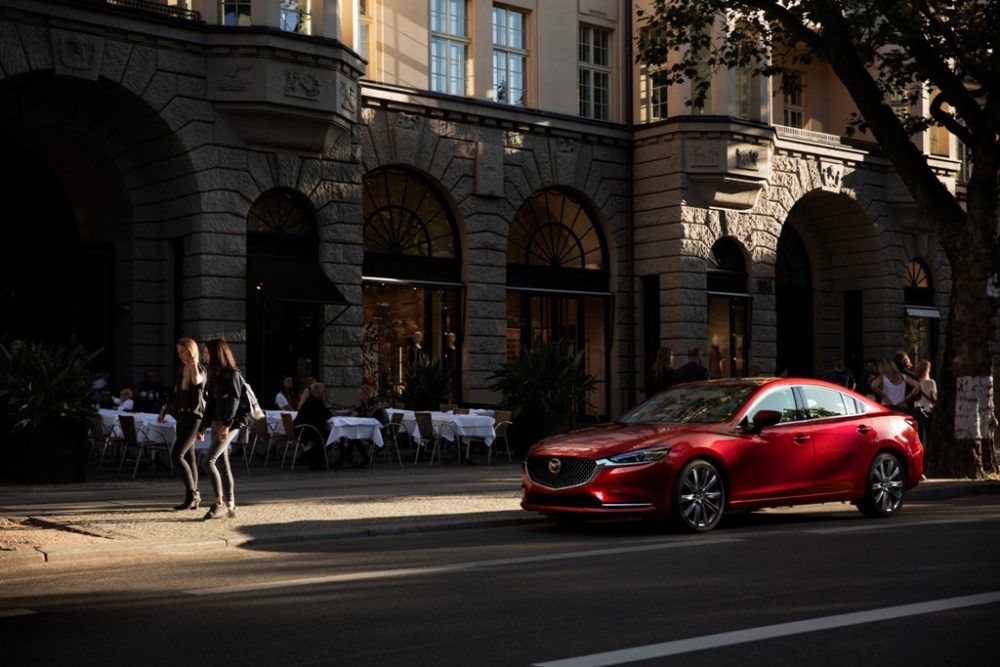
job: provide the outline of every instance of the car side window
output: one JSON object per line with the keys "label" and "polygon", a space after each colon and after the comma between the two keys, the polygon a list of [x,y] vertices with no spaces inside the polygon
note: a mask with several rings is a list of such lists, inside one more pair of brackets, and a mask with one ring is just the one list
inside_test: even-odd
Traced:
{"label": "car side window", "polygon": [[849,412],[843,396],[840,392],[818,387],[802,386],[801,390],[804,398],[810,419],[818,419],[842,416],[853,413],[853,409]]}
{"label": "car side window", "polygon": [[768,392],[755,405],[750,415],[751,419],[756,412],[763,410],[772,410],[782,413],[781,423],[796,421],[800,419],[791,387],[781,387]]}

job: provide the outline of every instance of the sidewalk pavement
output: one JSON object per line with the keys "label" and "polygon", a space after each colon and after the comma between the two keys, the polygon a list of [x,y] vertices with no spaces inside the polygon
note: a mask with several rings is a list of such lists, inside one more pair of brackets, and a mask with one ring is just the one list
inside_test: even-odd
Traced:
{"label": "sidewalk pavement", "polygon": [[[183,498],[183,486],[179,478],[147,471],[134,481],[107,471],[85,483],[57,485],[0,485],[0,570],[41,563],[127,556],[152,552],[184,552],[233,547],[269,549],[283,543],[408,532],[507,525],[545,521],[541,515],[520,510],[520,464],[504,462],[492,465],[408,466],[402,469],[381,464],[372,469],[345,469],[333,472],[283,471],[276,467],[234,468],[238,516],[207,521],[201,519],[212,503],[209,481],[202,479],[203,506],[197,511],[170,509]],[[1000,494],[1000,480],[926,480],[906,496],[909,502],[954,498],[981,493]]]}

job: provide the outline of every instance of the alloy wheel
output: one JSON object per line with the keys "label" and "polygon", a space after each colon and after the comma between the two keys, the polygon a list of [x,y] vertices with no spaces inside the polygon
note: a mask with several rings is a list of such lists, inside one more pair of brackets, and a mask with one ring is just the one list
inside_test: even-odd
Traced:
{"label": "alloy wheel", "polygon": [[722,480],[714,465],[706,461],[698,460],[688,464],[681,473],[675,496],[675,516],[686,530],[701,532],[711,530],[721,518],[725,500],[725,492]]}

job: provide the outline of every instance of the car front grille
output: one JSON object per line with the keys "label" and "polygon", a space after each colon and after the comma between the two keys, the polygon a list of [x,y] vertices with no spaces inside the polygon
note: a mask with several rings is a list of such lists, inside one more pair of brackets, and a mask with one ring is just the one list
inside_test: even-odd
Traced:
{"label": "car front grille", "polygon": [[[569,488],[587,483],[594,475],[596,468],[596,463],[591,459],[575,457],[540,457],[530,457],[527,462],[527,471],[530,479],[535,483],[545,487],[556,489]],[[557,472],[552,472],[552,467],[558,467]],[[558,466],[554,465],[553,461],[558,461]]]}

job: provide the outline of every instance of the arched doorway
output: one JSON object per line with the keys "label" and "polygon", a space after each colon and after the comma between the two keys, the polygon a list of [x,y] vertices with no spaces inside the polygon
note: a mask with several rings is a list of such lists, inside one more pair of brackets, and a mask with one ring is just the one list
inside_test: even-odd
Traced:
{"label": "arched doorway", "polygon": [[453,210],[439,187],[424,174],[403,167],[387,166],[365,175],[363,200],[364,232],[363,299],[364,309],[363,377],[376,384],[383,399],[391,399],[402,394],[407,370],[421,354],[440,361],[452,372],[453,383],[451,400],[458,401],[462,395],[462,363],[463,327],[460,240]]}
{"label": "arched doorway", "polygon": [[708,295],[708,333],[706,361],[710,378],[739,377],[746,376],[749,341],[750,297],[747,290],[747,269],[742,249],[737,242],[730,238],[721,238],[713,246],[708,257],[706,278]]}
{"label": "arched doorway", "polygon": [[790,225],[785,224],[778,242],[775,273],[777,341],[777,355],[776,372],[787,370],[789,376],[812,376],[814,372],[813,332],[813,285],[811,264],[807,249],[800,236]]}
{"label": "arched doorway", "polygon": [[87,246],[83,242],[71,199],[60,180],[39,156],[21,144],[0,137],[0,195],[5,203],[3,231],[5,240],[0,245],[0,331],[4,345],[16,339],[66,344],[72,335],[88,350],[103,347],[105,351],[92,363],[92,369],[111,370],[110,352],[113,347],[112,310],[113,278],[113,249],[109,246]]}
{"label": "arched doorway", "polygon": [[306,377],[321,377],[320,340],[324,329],[323,308],[327,305],[347,303],[320,267],[318,251],[320,243],[315,213],[309,201],[298,192],[284,187],[264,192],[249,209],[247,224],[247,376],[260,387],[259,397],[265,407],[269,408],[284,376],[291,376],[299,385]]}
{"label": "arched doorway", "polygon": [[529,347],[536,341],[564,340],[576,351],[584,351],[585,369],[599,380],[589,402],[603,415],[610,413],[609,381],[610,377],[610,279],[605,241],[590,207],[581,197],[560,188],[549,188],[530,196],[518,211],[510,227],[507,249],[507,359],[515,359],[523,347]]}

